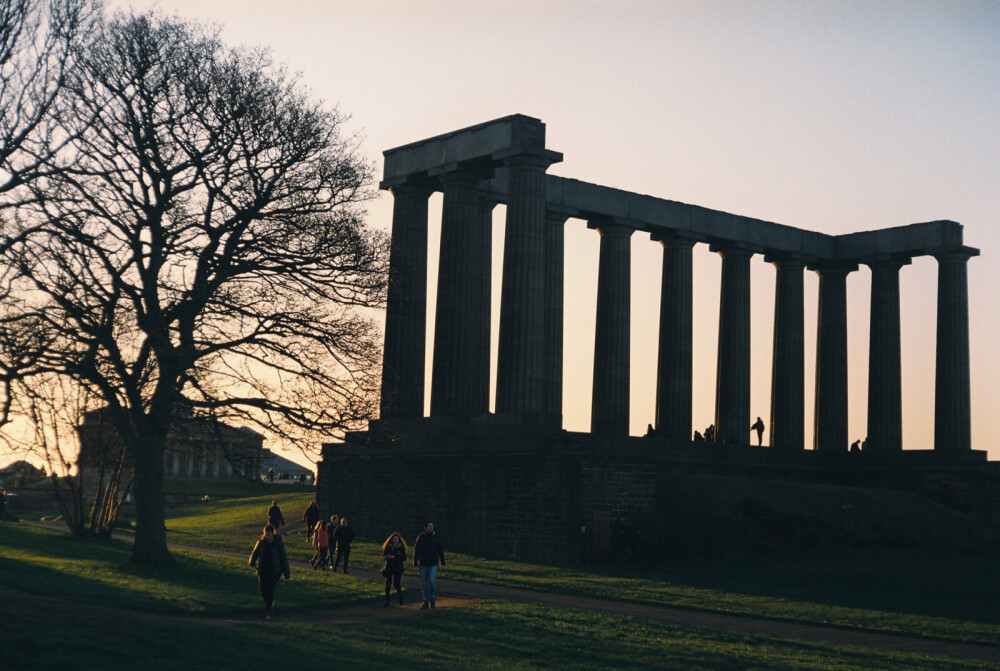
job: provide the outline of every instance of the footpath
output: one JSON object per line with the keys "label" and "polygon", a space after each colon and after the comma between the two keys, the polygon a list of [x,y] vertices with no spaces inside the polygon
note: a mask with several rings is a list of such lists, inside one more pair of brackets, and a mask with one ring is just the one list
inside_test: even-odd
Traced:
{"label": "footpath", "polygon": [[[1000,665],[1000,646],[963,643],[793,623],[774,620],[587,597],[460,581],[448,580],[446,567],[437,581],[438,607],[454,607],[470,601],[491,600],[531,603],[593,611],[744,634],[763,635],[804,642],[848,646],[996,664]],[[246,559],[246,554],[174,544],[169,545],[173,549]],[[378,572],[350,569],[350,577],[382,584],[383,578]],[[420,587],[419,575],[403,575],[402,585],[418,595]],[[382,609],[380,597],[370,607],[372,617],[389,609]],[[298,570],[314,570],[307,562],[291,560],[291,565]],[[396,612],[410,610],[417,612],[419,603],[391,609]],[[355,615],[364,614],[365,608],[351,609]]]}

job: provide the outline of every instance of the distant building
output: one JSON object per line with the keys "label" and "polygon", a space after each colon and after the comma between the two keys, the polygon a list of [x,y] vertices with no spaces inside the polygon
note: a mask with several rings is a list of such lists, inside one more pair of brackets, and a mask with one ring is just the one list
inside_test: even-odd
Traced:
{"label": "distant building", "polygon": [[45,468],[39,468],[24,460],[18,460],[8,465],[0,470],[0,478],[20,478],[21,481],[26,482],[44,478],[47,474]]}
{"label": "distant building", "polygon": [[[264,436],[246,427],[235,428],[216,420],[196,417],[190,414],[175,421],[175,426],[170,429],[164,459],[164,472],[167,477],[199,479],[232,479],[255,480],[270,466],[263,464],[270,459],[272,453],[263,449]],[[119,457],[121,443],[113,426],[102,409],[83,414],[81,423],[77,428],[80,444],[80,452],[77,463],[80,469],[114,468]],[[126,455],[128,466],[131,462],[130,456]]]}

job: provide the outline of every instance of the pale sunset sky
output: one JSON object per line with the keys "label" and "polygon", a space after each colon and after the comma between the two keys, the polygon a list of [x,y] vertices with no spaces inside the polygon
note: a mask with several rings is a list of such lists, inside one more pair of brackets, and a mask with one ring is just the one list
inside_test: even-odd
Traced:
{"label": "pale sunset sky", "polygon": [[[965,243],[983,252],[969,262],[973,446],[1000,460],[1000,415],[991,405],[1000,395],[1000,361],[996,333],[1000,319],[1000,221],[1000,2],[602,1],[513,0],[433,1],[159,0],[162,12],[220,24],[228,44],[265,45],[319,97],[352,116],[348,130],[364,133],[363,153],[380,167],[383,150],[514,113],[537,117],[547,124],[547,146],[565,156],[549,173],[836,235],[945,218],[964,224]],[[920,257],[901,270],[904,448],[932,448],[937,262]],[[599,239],[581,220],[569,220],[566,231],[565,429],[589,429]],[[653,420],[661,251],[646,233],[632,239],[631,433],[639,436]],[[695,389],[692,425],[701,430],[713,421],[721,258],[699,244],[695,249]],[[862,439],[866,432],[870,271],[864,266],[848,277],[850,438]],[[759,256],[752,259],[752,415],[768,422],[775,270]],[[806,272],[806,442],[811,448],[818,279]],[[431,199],[429,315],[433,315],[441,194]],[[369,208],[370,225],[389,231],[392,195],[384,192]],[[504,207],[495,209],[494,269],[501,268]],[[500,284],[494,276],[494,362]],[[154,3],[133,2],[138,10]]]}

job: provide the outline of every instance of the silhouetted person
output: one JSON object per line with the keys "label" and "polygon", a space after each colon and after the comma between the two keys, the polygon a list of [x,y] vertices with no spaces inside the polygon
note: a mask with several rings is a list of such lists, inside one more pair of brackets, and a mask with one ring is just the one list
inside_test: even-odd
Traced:
{"label": "silhouetted person", "polygon": [[381,572],[385,582],[384,587],[385,600],[383,606],[389,606],[390,588],[393,582],[397,593],[399,605],[403,606],[403,596],[401,590],[400,582],[407,556],[405,543],[398,532],[393,532],[382,546],[385,563]]}
{"label": "silhouetted person", "polygon": [[860,452],[860,440],[857,440],[852,443],[850,447],[850,451],[851,453],[855,453]]}
{"label": "silhouetted person", "polygon": [[693,442],[697,443],[701,443],[705,442],[705,440],[703,436],[700,432],[696,430],[694,433]]}
{"label": "silhouetted person", "polygon": [[654,437],[655,435],[655,430],[652,424],[648,424],[647,429],[645,436],[650,437]]}
{"label": "silhouetted person", "polygon": [[749,429],[757,432],[758,442],[758,446],[762,446],[762,438],[765,426],[761,418],[758,416],[755,423]]}
{"label": "silhouetted person", "polygon": [[714,442],[715,438],[715,428],[714,424],[713,424],[706,428],[704,435],[705,442]]}
{"label": "silhouetted person", "polygon": [[273,484],[275,477],[275,473],[273,467],[269,467],[269,468],[266,474],[267,479],[270,484]]}
{"label": "silhouetted person", "polygon": [[316,501],[312,501],[307,507],[304,512],[302,518],[306,525],[306,532],[309,542],[312,542],[314,532],[316,525],[320,518],[320,513],[318,505]]}
{"label": "silhouetted person", "polygon": [[274,589],[282,574],[286,580],[290,580],[290,570],[286,551],[283,543],[274,526],[269,524],[264,527],[262,536],[257,542],[249,558],[249,565],[257,570],[260,593],[265,603],[264,620],[270,620],[274,599]]}
{"label": "silhouetted person", "polygon": [[435,591],[438,568],[445,565],[445,559],[443,551],[443,545],[434,530],[434,521],[426,521],[423,530],[416,540],[413,547],[413,559],[415,568],[419,568],[421,580],[422,602],[421,611],[436,607]]}
{"label": "silhouetted person", "polygon": [[270,507],[267,512],[268,523],[274,526],[275,533],[280,533],[280,528],[284,525],[285,521],[279,506],[277,504],[276,500],[273,500]]}
{"label": "silhouetted person", "polygon": [[336,571],[342,558],[343,558],[343,573],[348,575],[348,564],[350,552],[350,545],[355,537],[355,531],[349,524],[347,518],[343,517],[340,520],[340,524],[333,533],[333,540],[336,545],[336,556],[333,567],[333,571]]}
{"label": "silhouetted person", "polygon": [[327,566],[327,559],[330,542],[328,529],[325,520],[316,521],[313,532],[313,543],[316,551],[310,562],[314,569],[319,569],[326,572]]}
{"label": "silhouetted person", "polygon": [[861,443],[860,450],[863,452],[867,450],[868,446],[868,440],[867,435],[864,440]]}

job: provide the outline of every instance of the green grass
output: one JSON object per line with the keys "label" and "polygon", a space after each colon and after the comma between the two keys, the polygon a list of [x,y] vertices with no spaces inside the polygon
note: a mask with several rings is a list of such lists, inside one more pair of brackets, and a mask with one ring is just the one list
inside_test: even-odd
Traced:
{"label": "green grass", "polygon": [[289,537],[289,550],[299,539],[304,546],[302,514],[305,508],[315,497],[314,492],[288,492],[277,495],[270,494],[248,498],[213,501],[206,504],[199,503],[173,508],[167,512],[167,526],[170,542],[204,548],[234,551],[250,550],[254,541],[260,536],[263,527],[267,522],[267,511],[272,500],[276,500],[286,521],[287,528],[285,532]]}
{"label": "green grass", "polygon": [[186,494],[195,495],[199,497],[204,494],[223,496],[231,496],[248,497],[264,495],[274,495],[280,498],[287,493],[312,492],[315,498],[315,487],[310,484],[301,486],[297,483],[279,484],[256,481],[217,479],[206,478],[202,479],[166,478],[164,484],[164,491],[169,494]]}
{"label": "green grass", "polygon": [[997,547],[997,528],[985,525],[982,507],[977,507],[975,513],[967,514],[928,499],[917,492],[715,476],[660,473],[657,483],[657,519],[670,543],[666,551],[679,559],[729,558],[737,552],[750,553],[836,548],[845,546],[951,550]]}
{"label": "green grass", "polygon": [[[755,556],[695,566],[672,566],[653,571],[571,566],[552,566],[492,560],[451,552],[441,578],[546,591],[872,631],[1000,645],[1000,580],[996,580],[997,552],[961,553],[919,551],[839,549]],[[170,511],[167,536],[172,543],[248,553],[260,529],[270,497],[191,505]],[[383,562],[378,542],[356,541],[352,547],[352,567],[376,572]],[[287,520],[298,519],[311,498],[309,494],[281,496],[278,500]],[[285,536],[291,558],[305,560],[311,553],[298,525]]]}
{"label": "green grass", "polygon": [[[0,524],[0,584],[29,590],[33,593],[84,603],[113,603],[124,608],[164,614],[213,613],[217,615],[244,613],[258,604],[255,575],[244,560],[194,552],[174,551],[175,566],[163,568],[150,568],[128,564],[131,545],[122,541],[105,542],[77,539],[61,533],[24,524]],[[298,610],[369,600],[372,586],[358,583],[341,576],[326,576],[297,571],[291,582],[281,584],[282,600]]]}
{"label": "green grass", "polygon": [[[541,606],[490,601],[427,612],[412,611],[397,617],[363,617],[353,621],[323,620],[345,604],[376,600],[378,587],[339,576],[295,572],[292,582],[279,584],[276,619],[266,624],[245,615],[260,608],[255,583],[242,560],[176,551],[177,566],[169,570],[129,568],[127,543],[92,543],[23,524],[1,523],[0,528],[0,586],[17,589],[5,602],[0,668],[145,669],[304,669],[327,668],[372,669],[399,668],[436,669],[751,669],[844,669],[871,668],[916,669],[974,669],[982,665],[728,633],[605,614]],[[23,591],[66,599],[65,605],[23,597]]]}

